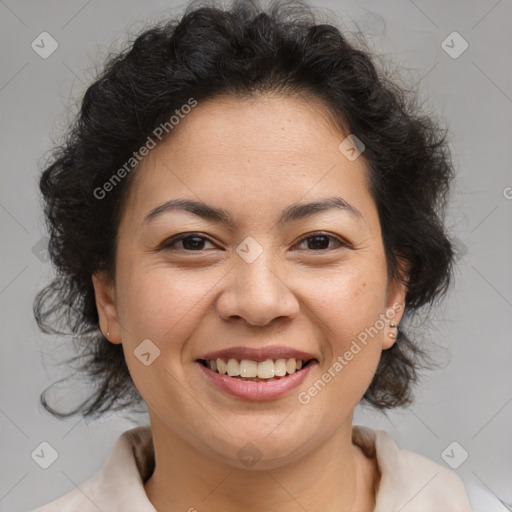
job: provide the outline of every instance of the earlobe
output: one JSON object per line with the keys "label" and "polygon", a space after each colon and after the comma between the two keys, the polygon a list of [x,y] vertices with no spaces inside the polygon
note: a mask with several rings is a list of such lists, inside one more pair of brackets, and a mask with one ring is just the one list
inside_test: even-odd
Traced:
{"label": "earlobe", "polygon": [[392,321],[386,326],[385,333],[383,341],[382,347],[383,351],[392,347],[396,341],[398,334],[398,323]]}
{"label": "earlobe", "polygon": [[397,339],[399,331],[399,325],[405,311],[405,303],[407,292],[407,280],[402,278],[403,279],[395,279],[388,288],[388,296],[387,311],[386,315],[388,322],[385,327],[382,349],[385,350],[390,348],[393,346]]}
{"label": "earlobe", "polygon": [[115,290],[113,285],[107,275],[102,271],[92,275],[92,281],[94,289],[96,303],[99,319],[99,327],[104,336],[112,343],[117,344],[121,343],[120,331],[115,299]]}

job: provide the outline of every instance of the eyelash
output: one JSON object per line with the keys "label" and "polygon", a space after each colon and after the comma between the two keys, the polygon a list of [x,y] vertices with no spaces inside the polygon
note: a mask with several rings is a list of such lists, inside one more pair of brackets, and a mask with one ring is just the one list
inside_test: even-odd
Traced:
{"label": "eyelash", "polygon": [[[208,238],[199,233],[190,232],[178,235],[166,241],[160,246],[160,249],[169,250],[171,251],[176,250],[182,250],[186,252],[202,252],[202,250],[178,249],[174,249],[172,246],[179,242],[189,238],[200,238],[208,241],[213,244],[213,242]],[[326,237],[337,242],[341,248],[348,245],[333,235],[327,233],[321,232],[314,232],[303,238],[297,243],[297,245],[302,243],[308,240],[321,236],[322,237]],[[323,252],[336,249],[332,248],[330,249],[310,249],[311,251],[316,252]]]}

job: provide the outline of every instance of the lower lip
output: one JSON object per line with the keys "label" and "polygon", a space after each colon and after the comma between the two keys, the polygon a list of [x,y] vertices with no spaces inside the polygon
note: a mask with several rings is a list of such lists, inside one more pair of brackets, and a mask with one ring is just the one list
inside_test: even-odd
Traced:
{"label": "lower lip", "polygon": [[292,374],[288,375],[276,380],[265,382],[246,381],[219,374],[206,367],[202,363],[197,363],[209,381],[222,391],[236,397],[247,400],[260,401],[276,399],[284,395],[302,384],[317,361],[313,361],[302,369]]}

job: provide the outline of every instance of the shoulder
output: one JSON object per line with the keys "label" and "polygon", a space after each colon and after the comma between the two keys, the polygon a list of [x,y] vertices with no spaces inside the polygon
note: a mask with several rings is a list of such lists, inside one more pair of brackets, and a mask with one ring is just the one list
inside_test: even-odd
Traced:
{"label": "shoulder", "polygon": [[152,471],[154,467],[154,455],[151,431],[149,427],[137,427],[121,434],[116,441],[101,470],[79,486],[55,500],[30,512],[93,512],[115,510],[138,510],[138,512],[155,512],[144,491],[143,483],[145,479]]}
{"label": "shoulder", "polygon": [[390,512],[396,510],[403,512],[431,512],[436,509],[445,512],[471,512],[471,506],[464,485],[460,479],[454,472],[422,455],[409,450],[399,448],[395,442],[387,432],[380,430],[373,430],[367,427],[353,426],[353,442],[361,447],[368,457],[376,457],[380,475],[380,481],[377,488],[376,505],[375,512]]}

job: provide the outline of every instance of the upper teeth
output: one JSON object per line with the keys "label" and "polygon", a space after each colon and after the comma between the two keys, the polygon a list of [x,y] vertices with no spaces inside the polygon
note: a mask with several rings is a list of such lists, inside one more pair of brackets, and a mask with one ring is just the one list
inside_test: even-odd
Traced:
{"label": "upper teeth", "polygon": [[293,374],[296,370],[300,370],[303,365],[303,360],[292,358],[287,359],[281,359],[273,360],[269,359],[262,362],[257,362],[250,360],[243,360],[239,361],[235,359],[229,359],[226,363],[223,359],[209,360],[207,362],[209,368],[221,374],[227,374],[232,377],[237,376],[251,378],[257,377],[263,379],[269,379],[275,377],[284,376],[287,374]]}

